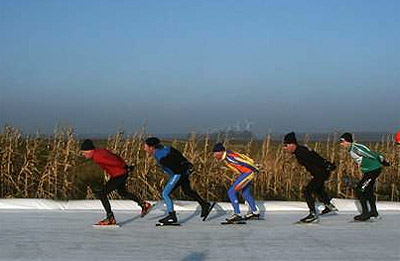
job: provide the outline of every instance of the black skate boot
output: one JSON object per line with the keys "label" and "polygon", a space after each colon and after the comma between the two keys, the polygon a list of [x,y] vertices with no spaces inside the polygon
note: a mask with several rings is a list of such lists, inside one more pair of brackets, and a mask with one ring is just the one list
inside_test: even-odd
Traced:
{"label": "black skate boot", "polygon": [[369,200],[370,204],[370,209],[371,207],[370,214],[371,218],[377,219],[381,219],[381,218],[377,210],[376,205],[376,198],[375,196],[371,196],[373,197]]}
{"label": "black skate boot", "polygon": [[174,210],[173,212],[169,212],[169,214],[165,217],[159,220],[160,223],[165,224],[170,224],[177,223],[177,220],[176,213]]}
{"label": "black skate boot", "polygon": [[324,215],[329,213],[338,211],[338,209],[331,203],[330,203],[326,205],[325,206],[324,210],[322,210],[321,215]]}
{"label": "black skate boot", "polygon": [[226,219],[227,222],[232,223],[238,222],[243,220],[242,216],[241,216],[238,214],[233,214],[231,217],[227,218]]}
{"label": "black skate boot", "polygon": [[362,208],[362,212],[361,214],[354,217],[354,220],[357,221],[365,221],[369,219],[370,219],[371,215],[369,211],[368,212],[368,208],[366,200],[362,199],[360,199],[360,203]]}
{"label": "black skate boot", "polygon": [[260,214],[259,211],[254,211],[256,212],[249,212],[244,216],[244,220],[258,220],[260,218]]}
{"label": "black skate boot", "polygon": [[309,215],[300,220],[300,222],[307,223],[309,223],[319,220],[319,219],[315,212],[310,212]]}
{"label": "black skate boot", "polygon": [[363,213],[354,217],[354,220],[357,221],[366,221],[370,219],[371,217],[371,213],[367,212],[369,213]]}

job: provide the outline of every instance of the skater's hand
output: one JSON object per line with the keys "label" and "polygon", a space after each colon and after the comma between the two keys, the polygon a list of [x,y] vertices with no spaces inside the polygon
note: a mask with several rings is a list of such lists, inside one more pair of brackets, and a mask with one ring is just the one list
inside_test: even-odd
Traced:
{"label": "skater's hand", "polygon": [[335,164],[336,163],[329,163],[327,167],[326,166],[326,170],[330,172],[335,170],[337,167]]}
{"label": "skater's hand", "polygon": [[391,166],[391,163],[385,159],[382,161],[382,165],[385,166]]}
{"label": "skater's hand", "polygon": [[135,168],[137,166],[133,165],[127,165],[126,168],[128,172],[132,172]]}

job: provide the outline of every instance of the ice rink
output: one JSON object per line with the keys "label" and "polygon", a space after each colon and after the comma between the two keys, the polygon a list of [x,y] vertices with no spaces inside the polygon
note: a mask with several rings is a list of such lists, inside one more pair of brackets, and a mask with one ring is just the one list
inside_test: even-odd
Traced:
{"label": "ice rink", "polygon": [[143,219],[138,216],[138,210],[131,211],[123,210],[115,211],[117,221],[122,223],[121,228],[93,228],[91,224],[103,217],[103,212],[99,210],[80,211],[74,210],[1,210],[0,247],[0,260],[376,260],[400,260],[400,211],[381,211],[382,219],[374,222],[351,222],[356,211],[341,211],[339,214],[321,218],[319,224],[303,225],[292,224],[305,215],[307,211],[287,211],[265,212],[264,220],[252,221],[245,225],[220,225],[221,221],[230,213],[218,207],[211,213],[209,221],[201,222],[198,211],[179,211],[178,217],[183,226],[177,227],[155,227],[156,221],[164,215],[162,208],[156,209]]}

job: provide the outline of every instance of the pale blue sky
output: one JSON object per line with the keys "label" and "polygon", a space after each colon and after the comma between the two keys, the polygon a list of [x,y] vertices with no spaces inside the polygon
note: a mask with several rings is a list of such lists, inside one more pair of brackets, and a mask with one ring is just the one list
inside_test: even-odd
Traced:
{"label": "pale blue sky", "polygon": [[244,119],[252,120],[256,133],[262,133],[271,130],[276,132],[297,131],[313,132],[338,131],[384,131],[395,132],[399,128],[400,66],[400,1],[356,1],[350,0],[316,1],[239,1],[235,0],[211,1],[122,1],[76,0],[62,1],[0,0],[0,126],[10,123],[31,132],[39,128],[49,131],[58,122],[71,124],[81,133],[112,133],[119,125],[130,131],[147,121],[150,133],[185,133],[191,130],[204,131],[211,128],[233,125]]}

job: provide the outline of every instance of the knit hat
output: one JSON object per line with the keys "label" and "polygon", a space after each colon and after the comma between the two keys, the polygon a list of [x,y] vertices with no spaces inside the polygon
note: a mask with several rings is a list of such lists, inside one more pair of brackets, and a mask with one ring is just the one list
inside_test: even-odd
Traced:
{"label": "knit hat", "polygon": [[400,144],[400,129],[396,136],[396,141],[399,145]]}
{"label": "knit hat", "polygon": [[287,134],[284,137],[284,142],[282,143],[287,144],[297,144],[297,140],[295,136],[295,133],[293,132],[291,132]]}
{"label": "knit hat", "polygon": [[81,150],[85,151],[94,150],[95,148],[94,144],[93,144],[92,140],[88,139],[85,139],[81,145]]}
{"label": "knit hat", "polygon": [[212,151],[215,152],[219,152],[224,151],[226,150],[223,144],[221,143],[216,143],[214,146]]}
{"label": "knit hat", "polygon": [[156,145],[160,144],[160,140],[158,138],[154,137],[150,137],[145,140],[145,144],[151,147],[158,146]]}
{"label": "knit hat", "polygon": [[347,133],[342,134],[341,138],[340,136],[340,141],[344,141],[352,143],[353,142],[353,138],[351,133],[345,132]]}

